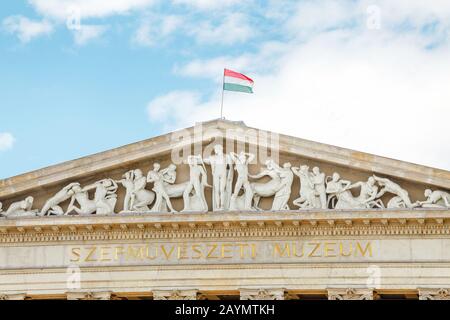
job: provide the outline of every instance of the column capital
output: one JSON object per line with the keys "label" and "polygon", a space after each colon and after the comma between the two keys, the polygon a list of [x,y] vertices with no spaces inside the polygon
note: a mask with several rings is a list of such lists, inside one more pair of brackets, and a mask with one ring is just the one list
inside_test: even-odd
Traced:
{"label": "column capital", "polygon": [[446,288],[420,288],[418,289],[419,293],[419,300],[450,300],[450,289]]}
{"label": "column capital", "polygon": [[275,288],[266,288],[262,289],[240,289],[240,300],[285,300],[285,289]]}
{"label": "column capital", "polygon": [[66,293],[67,297],[67,300],[111,300],[112,292],[68,292]]}
{"label": "column capital", "polygon": [[197,300],[198,290],[194,289],[192,290],[154,290],[153,292],[153,296],[154,300]]}
{"label": "column capital", "polygon": [[327,290],[328,292],[328,299],[331,300],[373,300],[374,298],[373,289],[362,289],[348,288],[344,289],[340,288],[331,288]]}

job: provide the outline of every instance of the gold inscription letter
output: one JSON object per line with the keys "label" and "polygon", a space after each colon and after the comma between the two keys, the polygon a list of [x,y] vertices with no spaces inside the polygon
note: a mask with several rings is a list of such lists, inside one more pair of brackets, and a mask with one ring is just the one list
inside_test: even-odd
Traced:
{"label": "gold inscription letter", "polygon": [[325,257],[336,257],[336,254],[335,249],[336,243],[328,242],[327,241],[324,245]]}
{"label": "gold inscription letter", "polygon": [[90,251],[89,252],[86,258],[85,257],[85,262],[96,262],[97,260],[98,259],[94,258],[93,257],[95,253],[97,248],[95,247],[88,247],[90,248],[85,248]]}
{"label": "gold inscription letter", "polygon": [[208,245],[209,248],[210,246],[210,250],[209,250],[206,258],[209,259],[216,259],[220,257],[218,256],[213,256],[213,254],[217,248],[219,246],[216,244],[211,244],[213,245]]}
{"label": "gold inscription letter", "polygon": [[310,245],[314,246],[314,247],[309,254],[308,257],[321,257],[321,254],[317,255],[315,254],[319,249],[321,245],[321,243],[307,243]]}
{"label": "gold inscription letter", "polygon": [[370,240],[366,245],[365,249],[364,250],[359,242],[357,242],[357,250],[355,252],[355,257],[357,254],[358,249],[363,257],[365,257],[366,253],[369,252],[369,256],[372,257],[372,248]]}
{"label": "gold inscription letter", "polygon": [[286,243],[283,250],[281,249],[280,244],[276,243],[274,246],[274,257],[278,255],[283,258],[284,256],[289,257],[291,256],[291,253],[289,244]]}
{"label": "gold inscription letter", "polygon": [[72,253],[72,257],[70,261],[73,262],[79,262],[80,260],[80,250],[82,249],[78,248],[72,248],[71,253]]}

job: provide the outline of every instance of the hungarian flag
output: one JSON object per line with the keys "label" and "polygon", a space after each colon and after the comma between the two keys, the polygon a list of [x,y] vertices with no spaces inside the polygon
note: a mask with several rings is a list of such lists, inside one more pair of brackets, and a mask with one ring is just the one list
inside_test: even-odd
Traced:
{"label": "hungarian flag", "polygon": [[250,78],[240,73],[231,70],[225,69],[224,72],[224,81],[223,90],[241,92],[249,93],[253,93],[253,87],[254,81]]}

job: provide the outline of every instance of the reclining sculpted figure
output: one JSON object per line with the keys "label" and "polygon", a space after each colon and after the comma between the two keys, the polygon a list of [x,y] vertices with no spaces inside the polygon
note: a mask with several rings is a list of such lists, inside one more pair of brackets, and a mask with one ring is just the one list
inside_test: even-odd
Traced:
{"label": "reclining sculpted figure", "polygon": [[424,193],[424,194],[427,199],[424,201],[419,201],[414,204],[416,205],[425,208],[450,208],[450,193],[438,190],[433,191],[430,189],[426,189]]}
{"label": "reclining sculpted figure", "polygon": [[39,210],[32,210],[34,199],[34,198],[30,196],[25,199],[21,201],[15,202],[10,205],[8,209],[3,215],[3,216],[8,217],[21,217],[36,216],[38,211]]}

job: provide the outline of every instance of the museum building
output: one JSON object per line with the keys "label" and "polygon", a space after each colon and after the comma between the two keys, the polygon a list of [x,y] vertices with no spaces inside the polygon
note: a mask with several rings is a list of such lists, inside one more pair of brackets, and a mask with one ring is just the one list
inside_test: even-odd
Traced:
{"label": "museum building", "polygon": [[0,300],[140,300],[293,300],[297,299],[360,300],[397,299],[450,300],[450,172],[248,127],[244,123],[218,119],[111,150],[6,179],[0,181]]}

